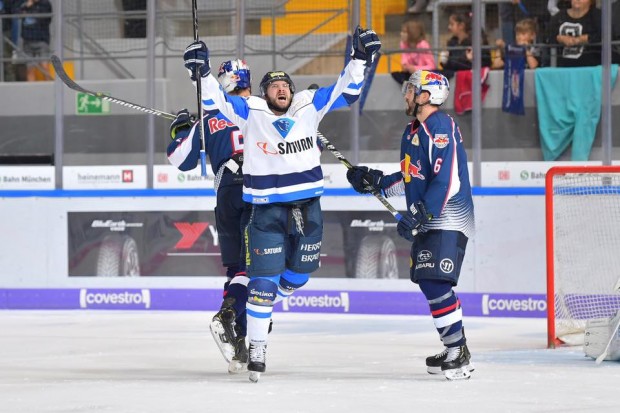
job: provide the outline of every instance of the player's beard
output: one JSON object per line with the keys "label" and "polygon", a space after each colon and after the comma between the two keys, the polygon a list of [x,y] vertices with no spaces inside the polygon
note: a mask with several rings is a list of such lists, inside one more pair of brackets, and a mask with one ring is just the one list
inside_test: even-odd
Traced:
{"label": "player's beard", "polygon": [[410,102],[411,101],[405,101],[406,103],[405,112],[407,116],[416,117],[419,106],[416,102],[415,104],[415,99]]}
{"label": "player's beard", "polygon": [[265,97],[268,107],[273,111],[281,112],[286,113],[288,110],[292,102],[292,95],[287,98],[286,102],[283,102],[278,99],[277,98],[272,100],[270,97],[266,96]]}

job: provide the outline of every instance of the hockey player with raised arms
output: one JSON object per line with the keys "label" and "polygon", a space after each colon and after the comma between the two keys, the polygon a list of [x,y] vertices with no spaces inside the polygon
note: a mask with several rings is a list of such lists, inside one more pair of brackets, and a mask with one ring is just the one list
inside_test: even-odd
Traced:
{"label": "hockey player with raised arms", "polygon": [[363,30],[358,27],[353,35],[350,53],[352,58],[332,86],[296,92],[294,83],[287,73],[280,71],[266,72],[260,83],[261,97],[253,96],[245,98],[226,95],[210,71],[208,48],[200,41],[190,44],[184,54],[185,66],[195,82],[194,73],[199,70],[204,103],[213,104],[229,119],[239,127],[244,136],[243,199],[252,204],[252,212],[246,230],[246,264],[249,277],[247,311],[250,380],[256,382],[266,369],[268,327],[274,304],[306,284],[310,274],[318,268],[323,227],[320,197],[323,192],[323,177],[320,161],[320,149],[317,144],[317,129],[321,119],[329,112],[358,100],[363,84],[365,65],[371,64],[382,44],[373,30]]}
{"label": "hockey player with raised arms", "polygon": [[415,71],[403,86],[406,114],[415,118],[406,127],[401,139],[400,163],[401,171],[385,176],[382,171],[363,167],[354,167],[347,172],[347,178],[355,190],[361,193],[369,193],[372,187],[387,196],[405,195],[408,209],[396,227],[399,235],[412,242],[410,261],[411,265],[410,274],[412,281],[418,285],[428,301],[435,326],[445,347],[444,351],[426,359],[427,371],[432,374],[443,374],[450,380],[469,378],[473,368],[463,329],[461,304],[453,289],[457,285],[467,243],[474,230],[474,211],[465,150],[460,130],[454,119],[439,109],[449,95],[449,84],[447,78],[440,74],[423,70]]}
{"label": "hockey player with raised arms", "polygon": [[[243,177],[243,137],[238,127],[233,124],[215,107],[204,106],[203,121],[205,132],[205,151],[209,156],[210,163],[215,177],[214,184],[216,195],[215,217],[221,253],[222,264],[226,269],[227,280],[224,287],[224,298],[220,310],[213,318],[210,328],[214,338],[225,359],[229,362],[228,372],[233,373],[244,371],[247,364],[248,354],[246,343],[246,322],[245,307],[247,299],[247,285],[249,280],[245,270],[245,252],[243,246],[243,230],[249,219],[251,205],[242,200]],[[184,171],[195,169],[200,158],[201,140],[197,122],[192,122],[188,110],[183,108],[169,127],[172,140],[167,149],[169,162]],[[251,74],[248,66],[241,58],[223,62],[220,66],[217,76],[218,81],[224,91],[231,96],[251,96]]]}

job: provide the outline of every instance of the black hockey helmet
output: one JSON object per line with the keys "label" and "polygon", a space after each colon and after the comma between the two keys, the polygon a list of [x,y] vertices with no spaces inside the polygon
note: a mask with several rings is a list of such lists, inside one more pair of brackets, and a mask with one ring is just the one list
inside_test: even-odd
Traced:
{"label": "black hockey helmet", "polygon": [[284,81],[288,83],[292,95],[295,93],[295,87],[293,82],[288,74],[282,71],[270,71],[265,74],[261,81],[260,85],[260,89],[263,96],[265,97],[268,85],[275,81]]}

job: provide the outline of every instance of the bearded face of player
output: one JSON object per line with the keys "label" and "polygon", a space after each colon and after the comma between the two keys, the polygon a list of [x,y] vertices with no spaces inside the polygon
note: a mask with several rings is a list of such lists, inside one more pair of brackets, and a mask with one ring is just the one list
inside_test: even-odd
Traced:
{"label": "bearded face of player", "polygon": [[429,98],[429,94],[422,92],[416,95],[415,90],[414,84],[408,83],[404,91],[405,111],[407,116],[415,117],[419,111],[420,108],[428,102]]}
{"label": "bearded face of player", "polygon": [[278,112],[285,113],[291,105],[292,95],[289,84],[285,81],[274,81],[267,86],[266,91],[265,99],[270,107],[274,112]]}

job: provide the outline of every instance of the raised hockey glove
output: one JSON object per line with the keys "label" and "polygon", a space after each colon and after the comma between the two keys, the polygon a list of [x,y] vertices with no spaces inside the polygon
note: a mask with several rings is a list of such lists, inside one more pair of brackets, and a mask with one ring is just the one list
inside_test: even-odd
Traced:
{"label": "raised hockey glove", "polygon": [[403,214],[401,219],[397,225],[397,231],[400,236],[409,241],[413,242],[419,231],[420,227],[428,222],[432,219],[432,214],[427,213],[424,203],[420,202],[415,205],[412,204],[409,211],[405,214]]}
{"label": "raised hockey glove", "polygon": [[366,61],[366,66],[370,66],[374,60],[381,47],[381,42],[374,30],[367,29],[363,29],[358,25],[353,34],[351,45],[351,50],[350,54],[353,59],[364,60]]}
{"label": "raised hockey glove", "polygon": [[178,112],[175,119],[170,125],[170,135],[172,140],[176,139],[176,136],[179,131],[191,128],[194,122],[194,121],[187,108],[182,110]]}
{"label": "raised hockey glove", "polygon": [[211,71],[208,48],[204,42],[200,41],[195,41],[186,48],[183,56],[184,62],[184,66],[189,70],[191,81],[196,81],[196,70],[198,69],[201,77],[207,77]]}
{"label": "raised hockey glove", "polygon": [[347,171],[347,179],[352,186],[358,193],[365,194],[371,193],[373,190],[376,191],[381,192],[381,181],[383,177],[383,171],[373,169],[363,166],[354,166]]}

